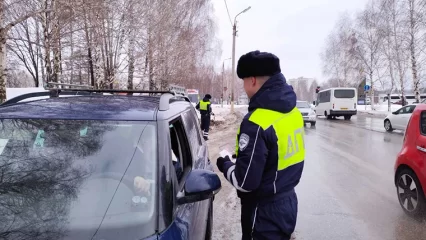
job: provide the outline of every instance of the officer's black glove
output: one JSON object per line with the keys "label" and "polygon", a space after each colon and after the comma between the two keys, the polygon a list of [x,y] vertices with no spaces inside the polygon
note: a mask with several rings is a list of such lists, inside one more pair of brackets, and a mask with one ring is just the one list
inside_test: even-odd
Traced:
{"label": "officer's black glove", "polygon": [[230,161],[231,161],[228,156],[224,156],[226,157],[220,157],[217,159],[217,163],[216,164],[219,170],[219,171],[223,172],[225,170],[223,169],[224,167],[225,162]]}
{"label": "officer's black glove", "polygon": [[232,156],[233,159],[236,159],[237,157],[236,153],[235,155],[234,153]]}

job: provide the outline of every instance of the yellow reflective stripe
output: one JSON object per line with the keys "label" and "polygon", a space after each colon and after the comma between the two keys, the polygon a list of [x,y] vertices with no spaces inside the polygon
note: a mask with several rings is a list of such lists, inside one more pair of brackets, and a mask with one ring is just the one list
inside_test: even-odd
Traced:
{"label": "yellow reflective stripe", "polygon": [[238,138],[240,133],[240,126],[237,131],[236,142],[236,148],[235,152],[236,156],[238,156],[239,146],[239,142]]}
{"label": "yellow reflective stripe", "polygon": [[265,130],[272,126],[274,128],[278,141],[277,143],[278,147],[278,171],[286,169],[288,167],[304,161],[305,156],[304,133],[303,117],[298,109],[294,108],[292,111],[286,114],[266,109],[256,109],[250,117],[249,120],[257,124]]}
{"label": "yellow reflective stripe", "polygon": [[200,110],[204,110],[207,111],[208,109],[207,105],[211,103],[207,101],[208,102],[202,101],[200,101]]}

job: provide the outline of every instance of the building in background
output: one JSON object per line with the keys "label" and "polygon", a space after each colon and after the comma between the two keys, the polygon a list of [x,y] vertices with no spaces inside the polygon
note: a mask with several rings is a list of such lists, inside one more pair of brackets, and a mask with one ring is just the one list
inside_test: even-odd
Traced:
{"label": "building in background", "polygon": [[301,100],[311,102],[315,100],[316,99],[316,95],[315,90],[318,85],[318,84],[315,78],[312,78],[301,77],[293,79],[288,79],[287,82],[290,86],[291,85],[296,93],[298,100]]}

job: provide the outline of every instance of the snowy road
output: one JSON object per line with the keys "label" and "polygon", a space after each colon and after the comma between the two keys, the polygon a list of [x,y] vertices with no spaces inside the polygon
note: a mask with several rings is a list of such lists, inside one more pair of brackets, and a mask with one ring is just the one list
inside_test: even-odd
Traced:
{"label": "snowy road", "polygon": [[[393,183],[393,167],[396,155],[401,148],[402,138],[402,133],[385,133],[383,127],[383,120],[379,118],[372,118],[359,115],[350,121],[318,119],[317,126],[313,129],[308,124],[306,128],[306,146],[307,150],[304,173],[300,185],[296,188],[299,198],[299,215],[295,236],[297,240],[324,239],[332,240],[351,239],[375,239],[397,240],[426,239],[426,224],[417,222],[405,216],[399,205]],[[240,239],[241,234],[239,222],[240,206],[235,192],[221,175],[223,187],[215,202],[214,218],[214,239]],[[219,147],[226,146],[229,150],[235,146],[235,135],[238,125],[236,121],[220,129],[213,130],[211,134],[210,149],[210,156],[213,162],[218,157]]]}

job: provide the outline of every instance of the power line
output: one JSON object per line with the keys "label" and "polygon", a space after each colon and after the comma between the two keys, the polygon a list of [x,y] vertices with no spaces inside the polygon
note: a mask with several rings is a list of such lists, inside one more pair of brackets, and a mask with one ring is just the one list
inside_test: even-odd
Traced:
{"label": "power line", "polygon": [[233,25],[230,15],[226,0],[224,0],[224,1],[226,8],[229,19],[231,26],[232,28],[233,26]]}

